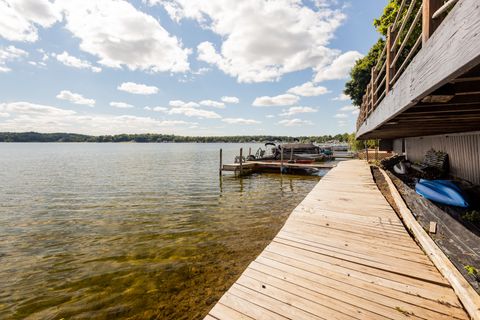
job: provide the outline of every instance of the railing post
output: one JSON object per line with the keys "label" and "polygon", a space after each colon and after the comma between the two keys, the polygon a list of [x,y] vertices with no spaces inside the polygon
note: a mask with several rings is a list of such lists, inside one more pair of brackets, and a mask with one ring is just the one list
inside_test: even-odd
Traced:
{"label": "railing post", "polygon": [[423,0],[422,25],[422,44],[424,45],[434,32],[440,24],[440,19],[433,19],[433,15],[443,4],[444,0]]}
{"label": "railing post", "polygon": [[395,52],[393,51],[392,50],[396,36],[396,32],[393,30],[391,25],[388,29],[387,33],[386,46],[386,81],[385,85],[386,91],[386,95],[391,89],[391,85],[390,83],[393,78],[395,75],[395,66],[392,66],[392,60],[393,62],[395,56]]}
{"label": "railing post", "polygon": [[371,99],[372,111],[374,110],[376,102],[377,102],[377,93],[376,95],[377,87],[377,77],[378,73],[375,67],[373,68],[372,69],[371,75],[372,83],[372,95]]}

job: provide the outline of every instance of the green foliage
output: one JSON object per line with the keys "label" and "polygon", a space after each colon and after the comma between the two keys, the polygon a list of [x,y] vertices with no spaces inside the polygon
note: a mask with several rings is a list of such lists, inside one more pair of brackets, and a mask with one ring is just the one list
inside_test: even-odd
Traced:
{"label": "green foliage", "polygon": [[361,105],[363,96],[366,90],[366,88],[371,78],[371,70],[375,65],[377,60],[383,49],[385,43],[383,39],[379,39],[375,45],[371,48],[368,54],[364,57],[356,61],[355,65],[350,72],[350,79],[345,85],[344,94],[349,95],[354,105],[359,106]]}
{"label": "green foliage", "polygon": [[463,268],[467,271],[468,275],[473,276],[478,282],[480,279],[480,273],[476,267],[469,265],[467,265]]}
{"label": "green foliage", "polygon": [[376,140],[368,140],[364,141],[362,140],[357,140],[355,136],[355,133],[353,133],[349,135],[348,139],[349,149],[353,151],[360,151],[365,149],[365,144],[366,144],[368,148],[372,148],[376,147]]}
{"label": "green foliage", "polygon": [[334,135],[293,137],[289,136],[273,136],[269,135],[255,136],[215,136],[207,137],[181,136],[161,134],[128,134],[110,135],[94,136],[66,133],[47,133],[25,132],[22,133],[0,132],[0,142],[103,142],[129,142],[146,143],[169,142],[189,142],[204,143],[227,142],[227,143],[234,142],[240,143],[255,142],[280,141],[285,142],[293,142],[297,140],[300,142],[308,142],[323,143],[334,140],[341,142],[348,142],[350,135],[346,133]]}
{"label": "green foliage", "polygon": [[461,215],[462,220],[467,221],[473,223],[480,223],[480,212],[475,210],[470,211],[466,212],[465,213]]}

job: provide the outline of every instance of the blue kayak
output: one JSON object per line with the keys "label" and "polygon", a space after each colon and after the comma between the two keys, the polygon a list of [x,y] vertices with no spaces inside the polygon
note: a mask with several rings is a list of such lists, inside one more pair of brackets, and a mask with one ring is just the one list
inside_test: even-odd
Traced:
{"label": "blue kayak", "polygon": [[440,203],[452,206],[464,207],[465,208],[469,206],[465,196],[460,188],[456,184],[449,180],[430,180],[420,179],[418,183],[416,184],[415,189],[418,194],[430,200]]}

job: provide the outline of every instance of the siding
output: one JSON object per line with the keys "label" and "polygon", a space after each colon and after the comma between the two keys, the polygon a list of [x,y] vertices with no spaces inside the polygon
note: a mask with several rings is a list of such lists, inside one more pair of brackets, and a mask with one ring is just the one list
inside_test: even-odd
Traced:
{"label": "siding", "polygon": [[402,148],[403,139],[395,139],[393,142],[393,151],[398,154],[403,154],[403,146]]}
{"label": "siding", "polygon": [[419,137],[411,138],[406,138],[406,151],[408,159],[413,162],[418,161],[422,161],[425,154],[431,148],[448,153],[450,165],[450,174],[454,176],[471,182],[476,184],[480,184],[480,132],[448,135]]}

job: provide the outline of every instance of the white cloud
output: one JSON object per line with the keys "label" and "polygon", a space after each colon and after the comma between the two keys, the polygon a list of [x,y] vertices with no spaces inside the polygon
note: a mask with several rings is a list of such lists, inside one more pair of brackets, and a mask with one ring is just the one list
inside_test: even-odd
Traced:
{"label": "white cloud", "polygon": [[151,5],[156,4],[162,5],[174,20],[189,19],[195,20],[204,28],[210,30],[221,37],[223,41],[217,50],[211,42],[203,42],[197,46],[198,59],[214,65],[227,74],[236,78],[240,82],[258,82],[278,80],[284,74],[309,68],[328,62],[336,55],[336,51],[326,47],[333,36],[334,32],[346,17],[341,11],[324,8],[320,10],[313,9],[296,0],[280,0],[270,1],[248,0],[237,1],[225,0],[211,0],[207,1],[189,0],[147,0]]}
{"label": "white cloud", "polygon": [[87,105],[91,107],[95,106],[95,100],[93,99],[84,98],[82,95],[66,90],[62,90],[56,97],[57,99],[66,100],[75,104],[83,105]]}
{"label": "white cloud", "polygon": [[11,113],[10,117],[0,123],[0,130],[16,132],[27,131],[52,132],[71,132],[100,135],[105,134],[136,133],[163,133],[167,132],[174,133],[180,130],[197,124],[198,123],[179,120],[160,120],[149,117],[143,117],[128,115],[115,116],[94,114],[95,115],[80,115],[71,110],[66,110],[51,106],[40,105],[27,102],[15,102],[11,103],[0,103],[0,110]]}
{"label": "white cloud", "polygon": [[331,64],[327,65],[320,65],[315,68],[316,73],[314,81],[318,83],[327,80],[331,80],[344,79],[348,78],[349,73],[351,69],[354,65],[357,60],[363,57],[363,55],[356,51],[349,51],[342,54],[335,58]]}
{"label": "white cloud", "polygon": [[221,117],[220,115],[212,111],[195,108],[189,107],[175,107],[171,109],[167,112],[167,113],[171,115],[183,115],[189,117],[193,117],[211,119],[220,119]]}
{"label": "white cloud", "polygon": [[344,120],[339,120],[337,123],[339,127],[345,127],[347,124],[348,123]]}
{"label": "white cloud", "polygon": [[291,107],[287,110],[280,114],[280,116],[284,116],[286,117],[295,115],[303,113],[314,113],[318,111],[319,110],[309,107],[305,107],[298,106],[294,107]]}
{"label": "white cloud", "polygon": [[332,99],[332,100],[337,101],[346,101],[350,100],[350,96],[347,95],[343,93],[340,94],[340,95]]}
{"label": "white cloud", "polygon": [[147,106],[146,107],[145,105],[144,110],[150,111],[153,109],[151,107]]}
{"label": "white cloud", "polygon": [[344,118],[348,118],[348,115],[345,113],[338,113],[334,115],[334,118],[342,119]]}
{"label": "white cloud", "polygon": [[12,70],[6,65],[6,63],[11,61],[20,59],[29,56],[27,52],[14,46],[11,45],[7,47],[0,47],[0,72],[8,72]]}
{"label": "white cloud", "polygon": [[327,88],[325,87],[320,86],[316,86],[311,82],[304,83],[304,84],[290,88],[287,92],[290,93],[301,96],[317,96],[325,94],[329,92]]}
{"label": "white cloud", "polygon": [[273,115],[269,114],[269,115],[264,116],[267,118],[275,118],[275,115]]}
{"label": "white cloud", "polygon": [[188,56],[192,50],[183,48],[181,41],[167,32],[160,24],[156,18],[136,9],[133,5],[126,1],[118,0],[87,1],[83,0],[71,0],[69,1],[58,1],[65,15],[66,27],[74,36],[80,40],[80,49],[99,58],[98,64],[114,68],[127,67],[131,70],[140,70],[154,72],[184,72],[189,70]]}
{"label": "white cloud", "polygon": [[358,109],[354,110],[351,112],[353,115],[358,115],[360,112],[360,110]]}
{"label": "white cloud", "polygon": [[4,1],[0,1],[0,36],[11,41],[33,42],[38,39],[38,34],[37,25],[44,27],[49,27],[62,18],[54,3],[47,0],[24,0]]}
{"label": "white cloud", "polygon": [[309,125],[313,125],[313,123],[311,121],[298,119],[286,119],[278,122],[278,124],[288,127],[297,126]]}
{"label": "white cloud", "polygon": [[169,100],[169,105],[173,107],[180,107],[195,108],[200,106],[198,103],[194,102],[185,102],[181,100],[171,100],[170,102]]}
{"label": "white cloud", "polygon": [[272,97],[268,96],[257,97],[252,104],[254,106],[287,106],[296,104],[298,102],[300,98],[297,96],[290,94],[284,94]]}
{"label": "white cloud", "polygon": [[339,110],[342,111],[352,111],[358,109],[358,108],[352,105],[347,105],[343,107]]}
{"label": "white cloud", "polygon": [[224,96],[220,99],[225,103],[230,104],[238,104],[240,102],[239,98],[232,96]]}
{"label": "white cloud", "polygon": [[215,101],[211,100],[203,100],[198,103],[203,106],[218,108],[221,109],[225,108],[225,104],[222,102]]}
{"label": "white cloud", "polygon": [[132,82],[125,82],[116,88],[118,89],[118,90],[127,92],[133,94],[145,95],[149,95],[158,93],[158,88],[154,86],[148,86],[144,84],[139,84]]}
{"label": "white cloud", "polygon": [[5,112],[0,112],[0,117],[5,117],[5,118],[10,116],[10,114]]}
{"label": "white cloud", "polygon": [[0,103],[0,111],[5,112],[18,114],[25,115],[42,116],[46,115],[51,116],[67,116],[75,114],[76,112],[71,110],[67,110],[55,107],[37,104],[32,103],[28,102],[14,102],[10,103]]}
{"label": "white cloud", "polygon": [[63,53],[59,54],[53,54],[54,57],[60,62],[67,66],[79,69],[88,69],[96,73],[100,72],[103,70],[101,68],[94,66],[88,61],[80,59],[70,55],[68,52],[64,51]]}
{"label": "white cloud", "polygon": [[222,121],[231,124],[237,124],[248,125],[259,124],[262,122],[255,120],[251,119],[235,118],[224,118],[226,119],[222,119]]}
{"label": "white cloud", "polygon": [[110,102],[110,106],[122,109],[134,108],[134,106],[130,104],[128,104],[124,102]]}

